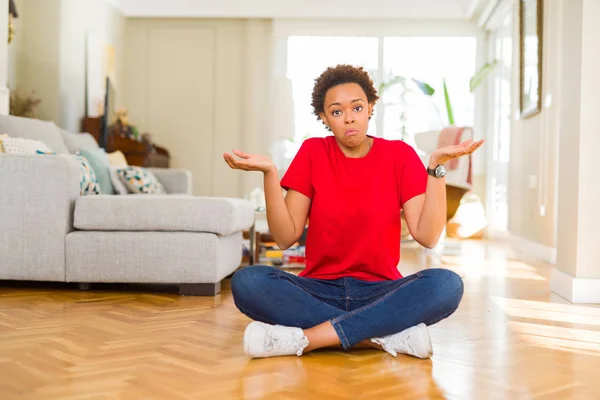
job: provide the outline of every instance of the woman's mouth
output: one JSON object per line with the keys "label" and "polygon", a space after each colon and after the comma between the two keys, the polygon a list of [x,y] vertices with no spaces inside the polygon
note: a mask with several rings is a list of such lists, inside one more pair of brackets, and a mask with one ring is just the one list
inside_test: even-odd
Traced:
{"label": "woman's mouth", "polygon": [[355,135],[359,133],[358,130],[352,129],[351,130],[347,130],[345,133],[346,136],[350,136]]}

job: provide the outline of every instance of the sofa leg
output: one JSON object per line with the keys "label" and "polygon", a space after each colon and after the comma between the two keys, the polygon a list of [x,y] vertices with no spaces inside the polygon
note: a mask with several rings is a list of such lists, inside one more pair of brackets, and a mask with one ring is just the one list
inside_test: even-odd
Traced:
{"label": "sofa leg", "polygon": [[179,285],[179,294],[183,296],[214,296],[221,292],[221,283],[220,281],[214,284],[210,283],[182,284]]}
{"label": "sofa leg", "polygon": [[78,289],[82,291],[89,291],[91,288],[91,283],[78,283]]}

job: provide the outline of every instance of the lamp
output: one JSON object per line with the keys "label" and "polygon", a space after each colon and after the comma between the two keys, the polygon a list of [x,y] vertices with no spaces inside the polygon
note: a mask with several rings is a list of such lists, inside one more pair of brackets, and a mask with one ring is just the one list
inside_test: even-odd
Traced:
{"label": "lamp", "polygon": [[14,27],[13,22],[13,18],[18,18],[18,14],[14,0],[9,0],[9,6],[8,35],[8,43],[10,44],[12,41],[15,35]]}

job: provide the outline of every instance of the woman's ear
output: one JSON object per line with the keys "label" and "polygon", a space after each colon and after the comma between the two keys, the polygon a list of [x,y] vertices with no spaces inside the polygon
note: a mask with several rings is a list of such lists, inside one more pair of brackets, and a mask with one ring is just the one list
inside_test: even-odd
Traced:
{"label": "woman's ear", "polygon": [[368,106],[368,113],[369,119],[372,115],[373,110],[374,106],[374,103],[369,103]]}
{"label": "woman's ear", "polygon": [[326,126],[327,125],[329,128],[329,125],[326,118],[325,113],[321,112],[319,115],[319,116]]}

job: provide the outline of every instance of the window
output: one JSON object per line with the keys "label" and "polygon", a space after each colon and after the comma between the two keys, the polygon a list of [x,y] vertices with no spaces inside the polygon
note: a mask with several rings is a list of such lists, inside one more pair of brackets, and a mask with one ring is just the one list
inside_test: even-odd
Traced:
{"label": "window", "polygon": [[371,135],[392,139],[402,139],[414,146],[414,133],[441,128],[447,124],[446,110],[443,88],[443,78],[445,78],[457,125],[472,125],[474,121],[474,101],[469,89],[469,80],[475,72],[476,62],[476,37],[445,36],[441,37],[401,37],[289,36],[287,44],[287,76],[292,82],[295,116],[294,142],[289,146],[288,157],[292,157],[305,137],[325,136],[330,134],[312,113],[311,96],[314,81],[327,67],[345,63],[362,66],[369,71],[377,86],[394,75],[417,79],[430,85],[436,90],[432,97],[424,96],[415,85],[411,90],[404,90],[402,86],[396,85],[382,93],[369,127]]}
{"label": "window", "polygon": [[435,91],[432,97],[425,96],[416,86],[411,90],[403,91],[401,87],[396,86],[382,95],[384,106],[384,125],[381,134],[384,138],[405,140],[413,144],[414,133],[441,129],[448,124],[443,84],[445,79],[456,125],[472,126],[474,122],[474,104],[473,97],[469,90],[469,81],[475,72],[476,38],[464,37],[385,37],[383,41],[384,56],[383,63],[384,77],[395,76],[409,77],[429,84]]}

